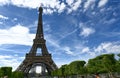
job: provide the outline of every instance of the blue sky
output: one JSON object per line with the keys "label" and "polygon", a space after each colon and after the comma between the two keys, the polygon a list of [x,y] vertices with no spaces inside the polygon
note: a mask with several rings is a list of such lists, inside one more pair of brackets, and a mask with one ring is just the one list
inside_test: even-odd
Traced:
{"label": "blue sky", "polygon": [[75,60],[83,60],[87,61],[88,59],[96,57],[98,55],[109,53],[113,53],[116,54],[120,53],[120,0],[34,0],[36,1],[30,0],[0,0],[0,66],[12,66],[14,71],[18,65],[22,62],[25,57],[25,54],[29,52],[33,43],[33,38],[34,40],[38,21],[38,7],[41,6],[43,7],[43,20],[44,34],[46,41],[46,43],[49,53],[52,53],[52,57],[56,64],[59,66],[63,64],[67,64]]}

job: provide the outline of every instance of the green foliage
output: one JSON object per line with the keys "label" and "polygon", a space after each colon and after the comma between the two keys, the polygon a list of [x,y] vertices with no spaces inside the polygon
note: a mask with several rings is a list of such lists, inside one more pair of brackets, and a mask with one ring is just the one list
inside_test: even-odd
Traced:
{"label": "green foliage", "polygon": [[116,66],[115,69],[116,67],[116,72],[119,72],[120,74],[120,54],[118,54],[119,58],[119,60],[117,60]]}
{"label": "green foliage", "polygon": [[51,72],[52,77],[53,76],[57,76],[57,71],[59,70],[55,70]]}
{"label": "green foliage", "polygon": [[120,54],[118,54],[119,60],[120,63]]}
{"label": "green foliage", "polygon": [[116,61],[114,57],[114,55],[110,55],[108,56],[104,56],[103,61],[103,63],[105,67],[108,72],[114,72],[115,67],[114,69],[116,62]]}
{"label": "green foliage", "polygon": [[103,73],[114,72],[115,70],[114,71],[116,63],[116,59],[114,58],[114,54],[105,54],[103,55],[97,56],[97,57],[89,60],[87,66],[88,72],[91,73]]}
{"label": "green foliage", "polygon": [[0,70],[0,78],[2,78],[6,76],[9,78],[24,78],[24,73],[20,72],[12,72],[12,67],[1,67]]}
{"label": "green foliage", "polygon": [[120,54],[117,55],[120,57]]}
{"label": "green foliage", "polygon": [[119,72],[120,74],[120,62],[117,62],[116,65],[115,69],[116,67],[116,72]]}
{"label": "green foliage", "polygon": [[18,72],[16,71],[12,73],[12,78],[24,78],[24,73],[22,72]]}
{"label": "green foliage", "polygon": [[6,76],[9,78],[11,78],[12,71],[12,67],[2,67],[0,68],[1,76],[1,77]]}
{"label": "green foliage", "polygon": [[65,76],[67,74],[66,69],[67,69],[67,65],[64,65],[59,68],[60,69],[55,70],[52,72],[51,73],[52,76]]}
{"label": "green foliage", "polygon": [[59,69],[52,72],[52,76],[64,76],[64,77],[68,75],[78,74],[82,74],[86,73],[86,69],[84,65],[85,65],[86,62],[84,61],[74,61],[72,62],[68,65],[62,65]]}
{"label": "green foliage", "polygon": [[69,64],[69,67],[71,71],[71,74],[84,74],[83,70],[84,71],[85,71],[84,66],[84,64],[87,62],[83,61],[73,61],[73,62]]}
{"label": "green foliage", "polygon": [[0,78],[4,76],[3,73],[3,72],[0,67]]}
{"label": "green foliage", "polygon": [[64,76],[67,74],[66,69],[67,69],[67,65],[62,65],[60,69],[60,73],[63,77]]}

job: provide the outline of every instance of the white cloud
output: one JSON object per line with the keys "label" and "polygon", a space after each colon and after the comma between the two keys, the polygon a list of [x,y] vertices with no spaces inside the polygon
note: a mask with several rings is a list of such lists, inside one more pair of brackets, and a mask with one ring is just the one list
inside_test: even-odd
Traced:
{"label": "white cloud", "polygon": [[60,13],[64,11],[66,5],[63,3],[61,3],[61,4],[58,11]]}
{"label": "white cloud", "polygon": [[[47,13],[50,12],[50,14],[52,10],[53,11],[52,9],[56,9],[56,11],[62,8],[60,7],[61,5],[59,0],[34,0],[36,1],[32,0],[2,0],[1,2],[0,0],[0,5],[12,4],[16,6],[21,7],[34,8],[38,8],[40,5],[47,8],[48,9],[49,9],[47,12]],[[47,11],[43,11],[45,12]],[[62,3],[62,5],[63,5],[63,4]]]}
{"label": "white cloud", "polygon": [[[40,6],[40,3],[41,1],[40,0],[33,1],[33,0],[12,0],[10,1],[10,4],[12,4],[20,7],[36,8],[36,7]],[[43,1],[42,2],[43,2]]]}
{"label": "white cloud", "polygon": [[46,9],[42,11],[46,14],[52,14],[54,11],[50,9]]}
{"label": "white cloud", "polygon": [[82,36],[87,37],[95,32],[96,31],[92,28],[84,27],[82,27],[82,31],[80,32],[80,36]]}
{"label": "white cloud", "polygon": [[80,0],[76,0],[75,2],[72,0],[71,1],[67,0],[66,2],[68,3],[69,8],[66,9],[68,9],[68,13],[72,13],[70,12],[75,11],[79,8],[82,1]]}
{"label": "white cloud", "polygon": [[88,9],[90,5],[94,5],[95,1],[96,0],[87,0],[87,2],[85,2],[84,7],[84,11],[86,11]]}
{"label": "white cloud", "polygon": [[43,12],[46,14],[50,14],[54,12],[62,13],[65,9],[70,9],[68,10],[69,12],[69,13],[73,11],[75,11],[79,8],[77,7],[80,7],[80,5],[82,1],[83,0],[74,0],[76,1],[72,0],[65,0],[67,1],[65,2],[69,4],[66,4],[65,3],[59,0],[34,0],[36,1],[32,0],[1,0],[0,3],[0,5],[12,4],[13,5],[20,7],[34,8],[38,8],[40,5],[46,8],[44,10]]}
{"label": "white cloud", "polygon": [[90,51],[89,47],[86,47],[82,49],[82,53],[89,52]]}
{"label": "white cloud", "polygon": [[60,1],[58,0],[34,0],[36,1],[30,0],[0,0],[0,5],[12,4],[19,7],[25,7],[32,8],[36,8],[40,6],[41,5],[48,8],[54,8],[59,9],[60,3]]}
{"label": "white cloud", "polygon": [[0,14],[0,19],[4,19],[7,20],[8,18],[8,17],[1,15]]}
{"label": "white cloud", "polygon": [[3,22],[0,22],[0,24],[3,24]]}
{"label": "white cloud", "polygon": [[23,58],[21,57],[19,57],[15,55],[11,56],[13,55],[0,55],[0,65],[1,67],[6,66],[11,66],[13,69],[13,71],[17,68],[20,63],[19,60],[23,60]]}
{"label": "white cloud", "polygon": [[73,10],[77,10],[79,8],[82,1],[81,0],[77,0],[73,5],[72,8]]}
{"label": "white cloud", "polygon": [[[67,9],[69,14],[70,13],[73,11],[75,11],[81,6],[82,0],[66,0],[66,4],[67,3],[66,5],[63,1],[57,0],[34,0],[36,1],[32,0],[0,0],[0,5],[12,4],[13,5],[20,7],[35,8],[39,8],[37,7],[41,6],[45,7],[44,12],[46,14],[53,14],[51,13],[56,12],[60,13],[64,12],[65,9]],[[84,4],[84,11],[86,11],[89,7],[93,8],[95,5],[95,1],[97,0],[87,0]],[[98,7],[101,7],[105,5],[108,1],[109,0],[100,0],[98,4]]]}
{"label": "white cloud", "polygon": [[68,5],[72,5],[74,1],[75,0],[66,0],[66,2]]}
{"label": "white cloud", "polygon": [[84,46],[81,47],[80,45],[79,49],[80,47],[82,48],[77,50],[79,50],[79,53],[76,55],[81,55],[82,54],[87,55],[91,55],[87,57],[92,57],[96,55],[94,51],[92,51],[92,49],[87,46],[82,45]]}
{"label": "white cloud", "polygon": [[97,53],[101,53],[99,54],[104,53],[120,53],[120,42],[106,42],[102,43],[96,48],[93,50]]}
{"label": "white cloud", "polygon": [[99,7],[101,7],[105,5],[108,1],[109,0],[100,0],[98,6]]}
{"label": "white cloud", "polygon": [[15,25],[17,26],[14,26],[8,29],[0,29],[0,45],[5,44],[13,44],[26,45],[32,45],[32,41],[35,35],[34,34],[30,34],[29,31],[29,29],[25,27],[20,25]]}
{"label": "white cloud", "polygon": [[66,47],[68,46],[64,47],[63,46],[63,50],[65,50],[65,53],[70,55],[74,55],[74,54],[70,49],[70,47]]}
{"label": "white cloud", "polygon": [[19,19],[15,18],[14,17],[13,21],[17,21]]}
{"label": "white cloud", "polygon": [[0,6],[8,4],[10,1],[11,0],[0,0]]}
{"label": "white cloud", "polygon": [[109,20],[104,20],[103,24],[104,23],[107,24],[111,24],[115,22],[117,19],[113,18]]}

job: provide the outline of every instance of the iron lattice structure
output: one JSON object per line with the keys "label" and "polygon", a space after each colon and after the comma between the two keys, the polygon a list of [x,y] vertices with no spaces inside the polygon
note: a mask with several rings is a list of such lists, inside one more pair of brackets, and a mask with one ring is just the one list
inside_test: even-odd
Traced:
{"label": "iron lattice structure", "polygon": [[[46,40],[44,38],[43,29],[42,18],[42,14],[43,10],[41,6],[39,9],[39,14],[38,23],[36,35],[34,41],[33,39],[33,44],[31,49],[29,53],[27,53],[25,59],[23,61],[16,70],[17,71],[21,71],[25,73],[29,73],[30,70],[34,67],[38,65],[40,65],[42,68],[42,75],[45,75],[47,69],[48,73],[49,73],[54,70],[57,69],[57,66],[52,59],[51,53],[50,55],[49,53],[46,46]],[[41,49],[41,54],[38,54],[37,51],[38,48]]]}

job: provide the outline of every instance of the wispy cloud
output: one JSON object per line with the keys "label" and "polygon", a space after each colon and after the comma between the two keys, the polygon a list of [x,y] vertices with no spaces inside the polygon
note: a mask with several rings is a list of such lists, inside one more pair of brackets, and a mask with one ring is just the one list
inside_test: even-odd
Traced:
{"label": "wispy cloud", "polygon": [[[57,39],[57,38],[50,34],[45,36],[48,44],[46,44],[50,47],[51,45],[54,49],[52,50],[58,54],[61,54],[66,53],[64,54],[72,56],[76,56],[81,53],[78,53],[82,50],[83,46],[82,42],[80,45],[72,43],[74,44],[70,46],[66,45],[62,45],[61,43],[63,42],[59,41],[62,39],[58,40]],[[68,36],[68,35],[67,34],[67,36]],[[82,46],[82,47],[81,48],[81,46]],[[75,49],[75,50],[74,51],[74,49]]]}
{"label": "wispy cloud", "polygon": [[84,5],[84,11],[85,11],[92,5],[93,6],[95,2],[95,0],[87,0]]}
{"label": "wispy cloud", "polygon": [[109,32],[105,34],[103,32],[103,34],[108,37],[120,37],[120,32]]}
{"label": "wispy cloud", "polygon": [[82,29],[82,33],[81,31],[80,36],[82,36],[87,37],[95,32],[96,31],[92,28],[83,27]]}
{"label": "wispy cloud", "polygon": [[64,3],[61,3],[59,8],[58,13],[59,13],[63,12],[66,6]]}
{"label": "wispy cloud", "polygon": [[82,49],[82,53],[89,52],[90,51],[89,47],[86,47]]}
{"label": "wispy cloud", "polygon": [[[87,46],[84,45],[80,46],[76,46],[79,48],[77,48],[75,52],[75,49],[72,53],[76,56],[79,56],[83,54],[86,55],[91,55],[91,57],[92,57],[102,54],[108,54],[112,53],[116,54],[120,53],[120,42],[119,41],[116,41],[112,42],[103,42],[99,44],[99,45],[95,47],[94,45],[93,49],[91,46],[91,48]],[[74,48],[74,47],[73,46],[73,48]],[[70,53],[71,53],[71,52],[70,51]]]}
{"label": "wispy cloud", "polygon": [[64,47],[63,49],[65,50],[66,54],[70,55],[74,55],[74,54],[70,49],[70,47]]}
{"label": "wispy cloud", "polygon": [[[55,12],[61,13],[67,10],[67,13],[70,13],[74,11],[78,10],[79,7],[82,7],[81,3],[82,5],[82,2],[84,6],[83,7],[84,11],[86,11],[89,7],[93,8],[95,5],[96,0],[88,0],[85,2],[81,0],[66,0],[65,4],[64,1],[60,0],[35,0],[37,1],[30,0],[32,1],[24,0],[0,0],[0,5],[2,6],[3,5],[10,4],[20,7],[35,8],[39,8],[37,7],[41,6],[45,7],[44,12],[46,14],[51,14]],[[105,5],[108,1],[109,0],[100,0],[98,4],[98,7],[101,7]]]}
{"label": "wispy cloud", "polygon": [[74,2],[74,0],[66,0],[66,1],[68,5],[72,5]]}
{"label": "wispy cloud", "polygon": [[78,29],[74,29],[73,31],[68,33],[64,35],[60,38],[56,41],[60,41],[65,38],[75,33]]}
{"label": "wispy cloud", "polygon": [[104,42],[99,45],[99,46],[94,49],[94,51],[97,53],[95,54],[99,53],[97,54],[106,53],[120,53],[120,42],[118,41],[114,42]]}
{"label": "wispy cloud", "polygon": [[19,24],[17,25],[12,27],[8,29],[0,29],[0,45],[5,44],[13,44],[26,45],[32,45],[32,39],[34,38],[34,34],[30,34],[29,31],[30,30],[26,27]]}
{"label": "wispy cloud", "polygon": [[105,5],[108,1],[109,0],[100,0],[98,4],[98,7],[101,7]]}
{"label": "wispy cloud", "polygon": [[56,41],[56,37],[55,39],[51,34],[47,34],[45,37],[45,38],[47,41],[49,46],[52,46],[56,48],[60,48],[59,42]]}
{"label": "wispy cloud", "polygon": [[20,63],[20,60],[23,60],[23,57],[19,57],[16,55],[0,55],[0,66],[9,66],[13,67],[13,71],[17,68]]}
{"label": "wispy cloud", "polygon": [[1,15],[0,14],[0,19],[6,19],[4,20],[10,19],[8,17]]}
{"label": "wispy cloud", "polygon": [[3,24],[3,22],[0,22],[0,24]]}
{"label": "wispy cloud", "polygon": [[[93,7],[95,4],[95,0],[87,0],[85,3],[81,0],[74,0],[76,1],[72,0],[66,0],[66,3],[63,2],[65,1],[55,0],[38,0],[34,1],[30,0],[32,1],[24,0],[1,0],[0,3],[0,5],[12,4],[13,5],[20,7],[34,8],[38,8],[40,5],[44,7],[45,7],[44,12],[46,14],[53,14],[51,13],[56,12],[61,13],[67,10],[67,13],[71,13],[72,11],[76,11],[80,6],[81,8],[81,4],[84,3],[84,7],[83,6],[85,12],[89,7]],[[100,7],[104,6],[107,2],[109,0],[100,0],[99,3],[98,7],[99,6]]]}
{"label": "wispy cloud", "polygon": [[[34,8],[38,8],[40,5],[47,8],[45,9],[46,11],[44,12],[51,13],[55,11],[58,11],[60,8],[62,10],[63,3],[59,3],[61,2],[58,0],[35,0],[37,1],[30,0],[32,1],[24,0],[2,0],[1,2],[0,0],[0,5],[12,4],[13,5],[20,7]],[[54,9],[54,10],[53,11],[53,9]]]}
{"label": "wispy cloud", "polygon": [[82,2],[81,0],[75,0],[77,1],[71,0],[66,0],[66,3],[69,5],[66,5],[70,7],[67,7],[68,11],[68,13],[71,13],[72,11],[76,11],[80,6]]}
{"label": "wispy cloud", "polygon": [[8,4],[10,1],[8,0],[0,0],[0,6]]}
{"label": "wispy cloud", "polygon": [[47,35],[46,38],[49,48],[50,46],[54,47],[53,51],[57,53],[54,54],[58,55],[61,54],[59,55],[65,54],[73,57],[82,55],[83,54],[89,55],[90,53],[91,56],[95,56],[95,53],[92,51],[91,50],[89,47],[84,45],[84,41],[81,42],[79,39],[79,42],[78,40],[76,44],[76,40],[72,42],[72,45],[64,45],[60,44],[63,42],[61,41],[60,41],[53,37],[55,36],[52,35]]}
{"label": "wispy cloud", "polygon": [[104,20],[104,22],[102,23],[108,24],[112,24],[116,21],[118,20],[114,18],[113,18],[109,20]]}

